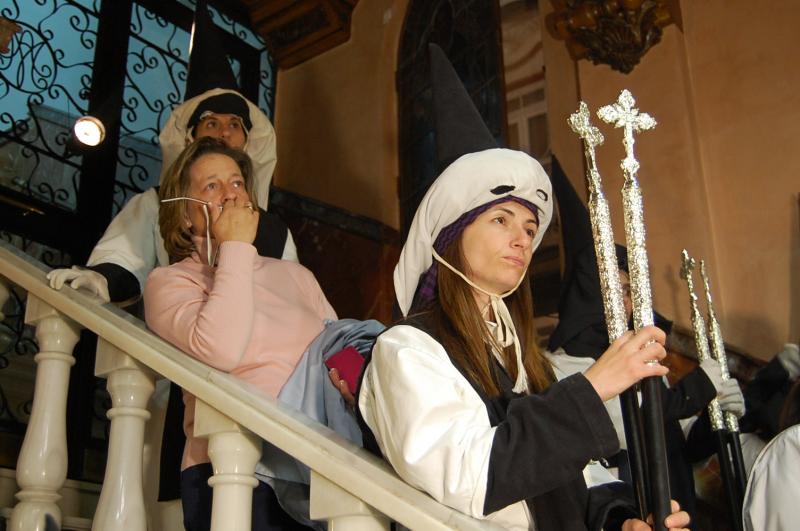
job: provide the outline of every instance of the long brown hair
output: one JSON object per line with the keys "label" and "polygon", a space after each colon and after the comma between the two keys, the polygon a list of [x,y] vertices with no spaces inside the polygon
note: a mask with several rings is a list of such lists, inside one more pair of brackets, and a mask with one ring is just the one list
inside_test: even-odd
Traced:
{"label": "long brown hair", "polygon": [[[453,361],[473,383],[482,389],[487,396],[496,397],[502,393],[493,367],[491,349],[501,353],[501,357],[511,379],[515,380],[517,376],[517,366],[513,347],[501,348],[490,334],[473,295],[472,288],[462,279],[446,267],[438,267],[437,294],[430,308],[433,317],[432,324],[435,332]],[[555,379],[552,367],[538,348],[536,332],[533,319],[533,300],[531,292],[530,275],[526,274],[525,278],[514,293],[504,299],[514,322],[522,349],[524,366],[528,379],[530,391],[535,393],[545,390]],[[466,275],[470,274],[462,248],[462,233],[441,255],[447,262]]]}
{"label": "long brown hair", "polygon": [[[245,182],[245,188],[253,206],[257,208],[256,199],[253,193],[253,172],[251,160],[245,152],[230,147],[221,140],[211,137],[203,137],[188,145],[166,172],[159,189],[159,200],[170,199],[187,196],[191,182],[190,171],[193,165],[204,155],[219,154],[230,157],[238,166]],[[186,201],[174,201],[160,204],[159,215],[160,232],[171,263],[177,262],[191,255],[195,249],[190,229],[186,222],[188,218]]]}

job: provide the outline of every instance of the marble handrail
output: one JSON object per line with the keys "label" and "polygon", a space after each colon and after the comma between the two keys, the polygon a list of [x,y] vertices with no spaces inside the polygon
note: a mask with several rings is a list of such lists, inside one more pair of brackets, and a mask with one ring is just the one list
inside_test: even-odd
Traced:
{"label": "marble handrail", "polygon": [[[255,435],[268,441],[308,466],[312,471],[312,512],[315,518],[328,519],[330,528],[349,529],[386,529],[385,516],[411,529],[440,530],[450,529],[471,530],[500,529],[493,523],[474,519],[441,504],[401,480],[386,463],[346,440],[331,430],[263,395],[257,394],[234,378],[192,359],[148,331],[143,322],[109,304],[102,304],[91,295],[68,288],[57,291],[50,288],[45,278],[48,268],[5,242],[0,242],[0,275],[61,316],[65,321],[90,330],[101,338],[100,344],[106,344],[119,352],[117,362],[96,370],[98,374],[110,374],[114,370],[135,370],[132,377],[147,396],[152,392],[147,374],[153,372],[163,375],[197,397],[199,402],[219,417],[209,421],[204,429],[212,441],[214,436],[240,433],[239,443]],[[138,404],[119,405],[120,411],[129,415],[143,417]],[[109,488],[110,479],[107,472],[103,490]],[[324,503],[328,496],[338,501],[334,503]],[[106,525],[95,528],[114,529]],[[137,368],[144,376],[134,373]],[[353,523],[359,519],[364,525]]]}

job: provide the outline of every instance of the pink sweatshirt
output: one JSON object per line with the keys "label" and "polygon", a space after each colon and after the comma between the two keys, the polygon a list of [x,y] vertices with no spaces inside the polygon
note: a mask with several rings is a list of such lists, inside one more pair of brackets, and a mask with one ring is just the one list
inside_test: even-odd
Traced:
{"label": "pink sweatshirt", "polygon": [[[197,254],[171,266],[155,268],[148,277],[144,292],[146,322],[151,330],[189,355],[215,368],[229,373],[261,390],[271,397],[276,397],[290,376],[310,342],[323,330],[323,319],[336,319],[336,315],[311,272],[297,263],[258,256],[255,247],[247,243],[230,241],[221,244],[217,268],[212,268],[202,263]],[[207,440],[193,435],[195,397],[184,391],[185,414],[184,429],[187,438],[181,469],[209,461],[207,454]]]}

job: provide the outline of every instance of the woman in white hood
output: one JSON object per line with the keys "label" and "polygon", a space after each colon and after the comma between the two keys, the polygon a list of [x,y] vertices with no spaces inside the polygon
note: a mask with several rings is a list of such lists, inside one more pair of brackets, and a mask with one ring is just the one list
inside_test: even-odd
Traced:
{"label": "woman in white hood", "polygon": [[[665,357],[663,332],[654,327],[621,336],[587,372],[556,381],[552,368],[537,346],[529,265],[553,215],[552,184],[540,164],[526,153],[496,148],[489,132],[468,131],[469,116],[479,116],[471,105],[435,115],[439,160],[449,160],[466,137],[472,140],[431,185],[418,207],[393,277],[397,302],[405,319],[378,336],[358,393],[358,408],[365,425],[365,445],[383,456],[404,480],[458,511],[516,530],[577,531],[600,529],[646,530],[650,526],[636,518],[629,489],[595,462],[618,451],[618,438],[604,404],[643,377],[665,375],[667,368],[647,361]],[[470,100],[441,49],[431,46],[434,106]],[[682,529],[690,520],[675,505],[665,527]],[[456,118],[459,128],[446,132],[442,118]]]}

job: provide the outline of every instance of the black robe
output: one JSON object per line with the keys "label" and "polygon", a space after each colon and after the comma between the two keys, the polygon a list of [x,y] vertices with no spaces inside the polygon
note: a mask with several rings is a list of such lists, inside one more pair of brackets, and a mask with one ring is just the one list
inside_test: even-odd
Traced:
{"label": "black robe", "polygon": [[[489,397],[463,373],[454,361],[453,364],[474,389],[486,407],[491,426],[496,428],[490,455],[484,510],[484,514],[489,514],[519,501],[526,500],[538,531],[578,531],[620,528],[625,519],[636,517],[631,489],[621,481],[587,488],[581,471],[590,460],[612,455],[619,450],[619,443],[611,421],[601,400],[591,385],[581,373],[552,384],[544,393],[532,395],[515,394],[512,390],[514,383],[499,363],[495,361],[495,372],[502,391],[499,397]],[[414,326],[438,341],[426,320],[427,313],[406,320],[399,324]],[[366,447],[379,456],[380,452],[373,434],[359,414]]]}

